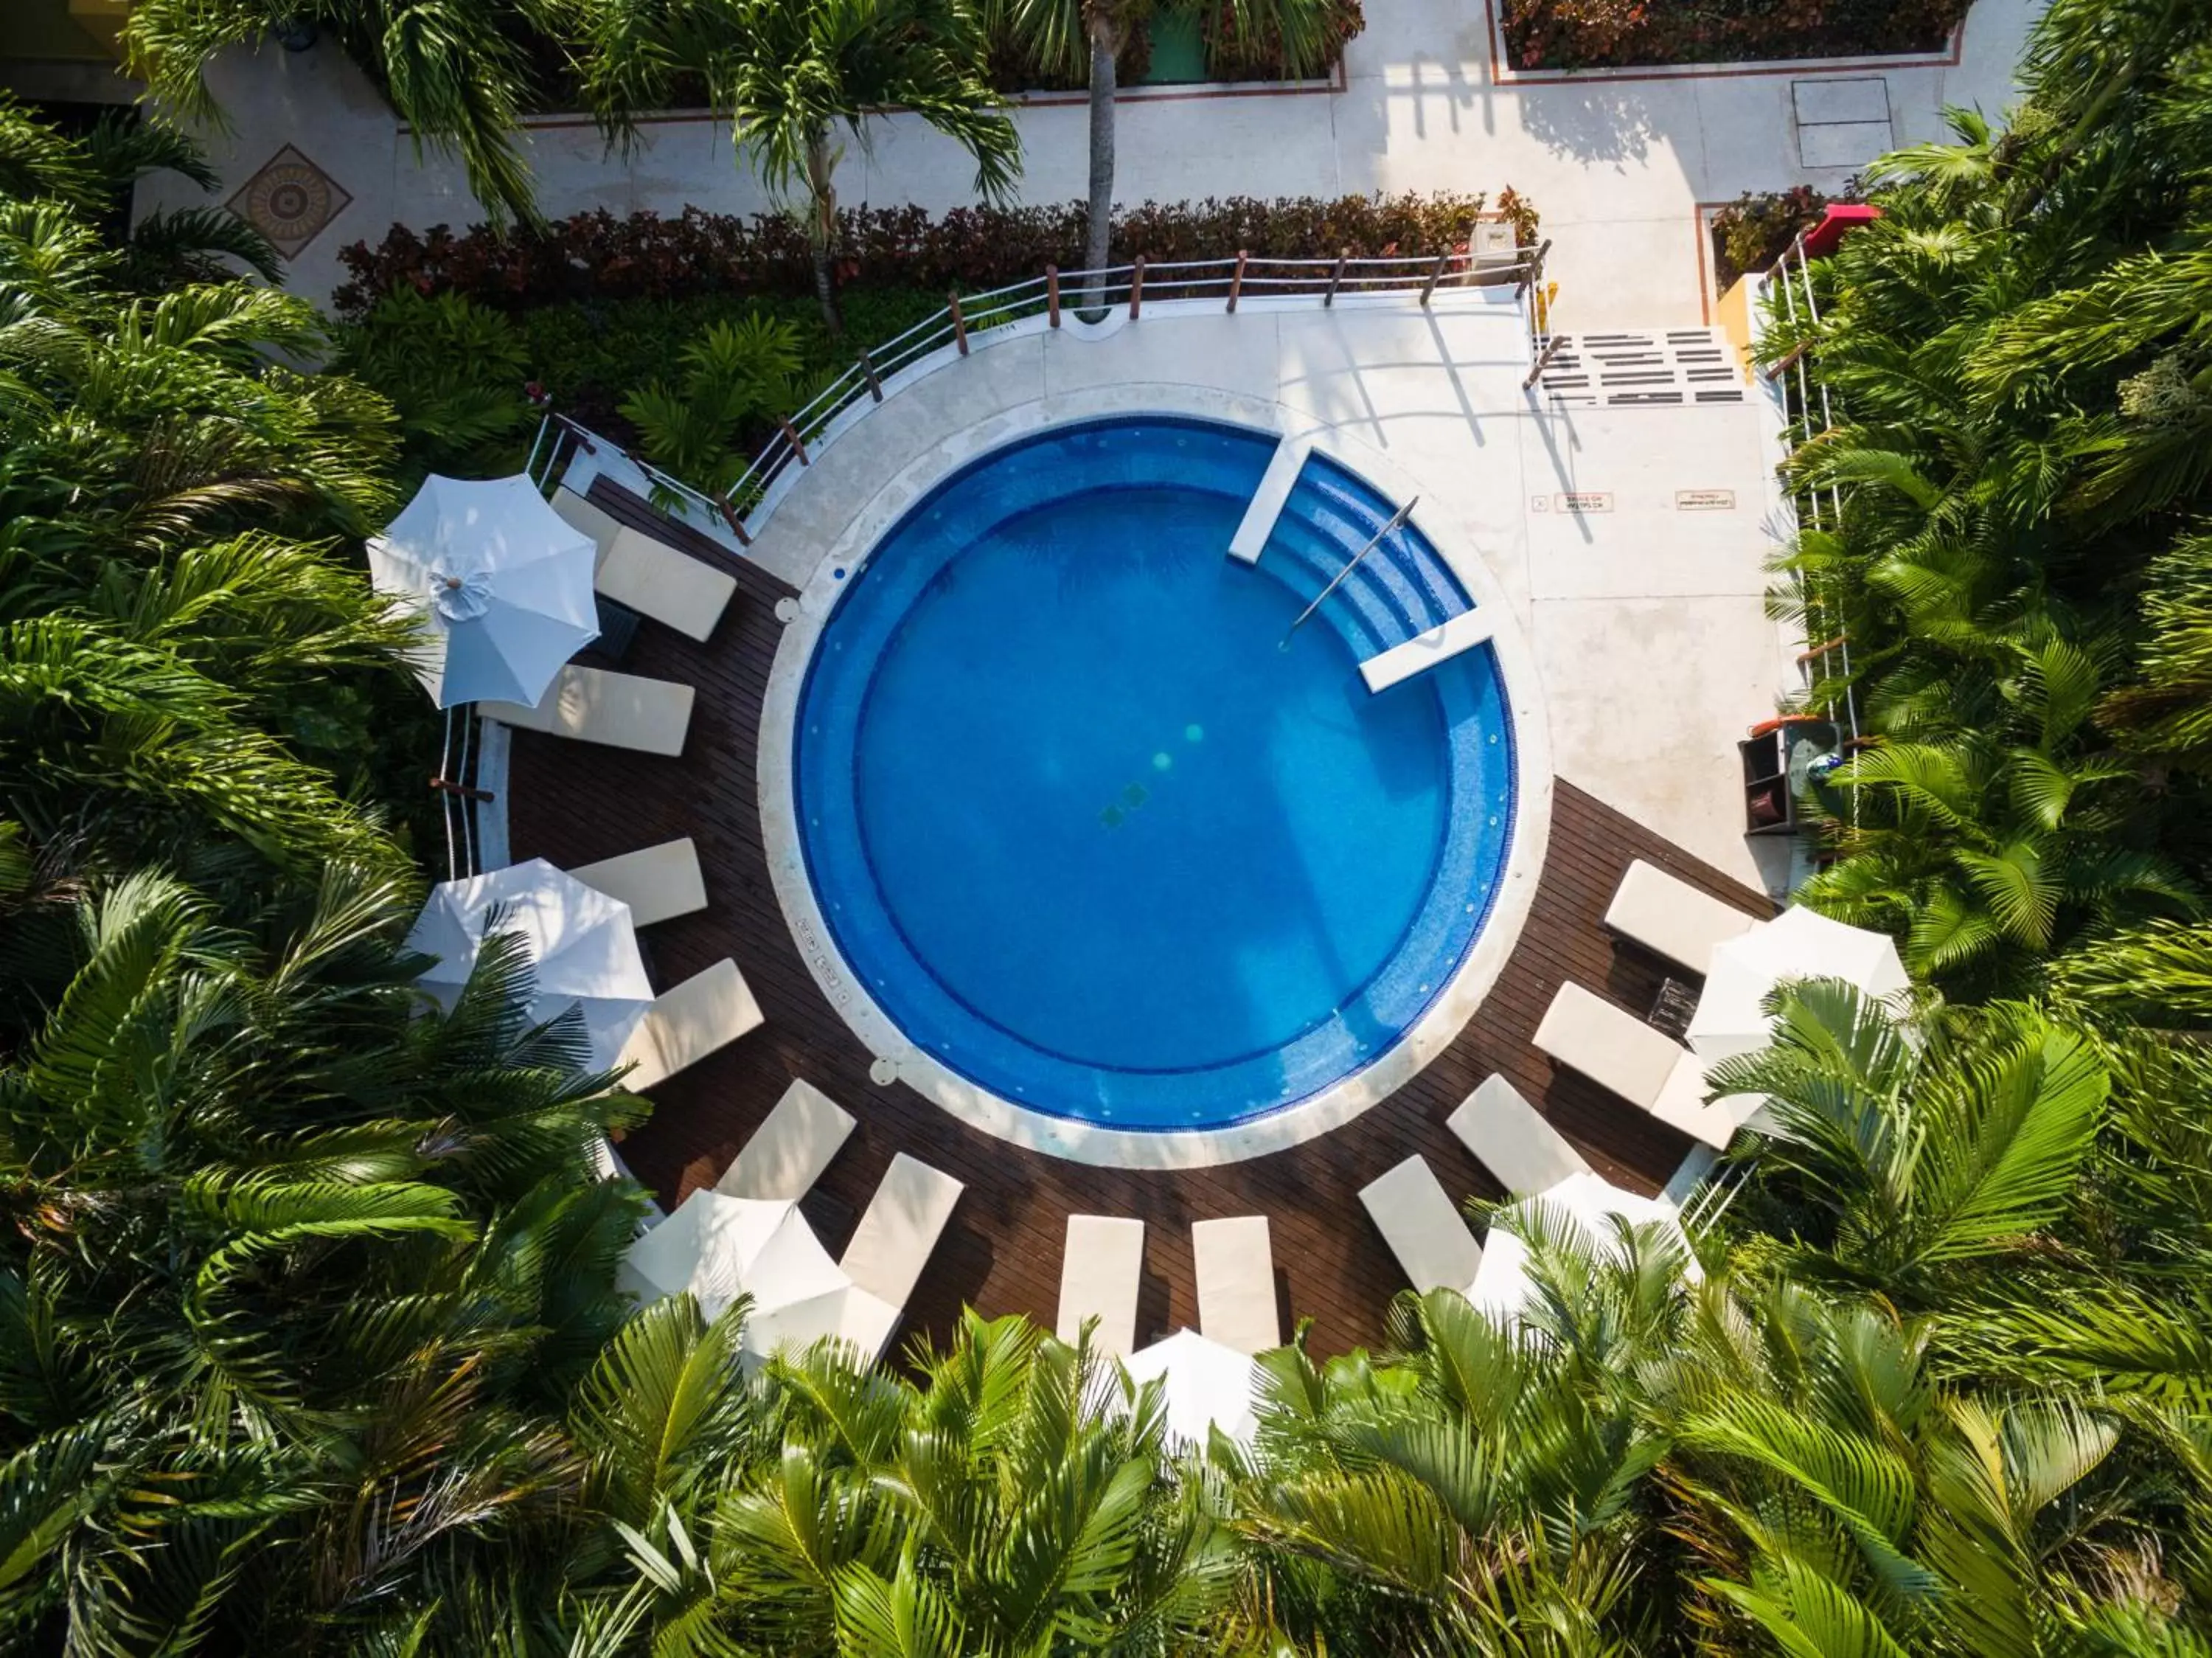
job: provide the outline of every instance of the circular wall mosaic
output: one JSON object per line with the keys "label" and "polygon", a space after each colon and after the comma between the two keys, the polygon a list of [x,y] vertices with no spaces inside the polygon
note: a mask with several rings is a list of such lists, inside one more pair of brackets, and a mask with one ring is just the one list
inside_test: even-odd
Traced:
{"label": "circular wall mosaic", "polygon": [[350,197],[314,163],[291,145],[284,146],[246,182],[230,202],[231,210],[261,232],[288,258],[294,257],[319,235],[350,201]]}

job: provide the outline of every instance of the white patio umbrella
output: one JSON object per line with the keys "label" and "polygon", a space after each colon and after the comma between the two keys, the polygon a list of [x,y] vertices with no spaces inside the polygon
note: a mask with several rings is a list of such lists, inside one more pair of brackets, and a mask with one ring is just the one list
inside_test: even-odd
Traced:
{"label": "white patio umbrella", "polygon": [[[1569,1177],[1501,1210],[1486,1238],[1468,1300],[1479,1308],[1501,1317],[1516,1318],[1534,1295],[1528,1246],[1512,1228],[1514,1219],[1538,1204],[1607,1256],[1619,1259],[1620,1240],[1611,1216],[1620,1216],[1633,1227],[1656,1222],[1669,1228],[1686,1244],[1674,1204],[1662,1198],[1648,1198],[1620,1188],[1587,1170]],[[1701,1274],[1693,1257],[1686,1264],[1686,1275],[1694,1283]]]}
{"label": "white patio umbrella", "polygon": [[1887,935],[1840,923],[1800,905],[1717,948],[1687,1035],[1690,1047],[1708,1061],[1763,1049],[1770,1041],[1770,1022],[1761,1006],[1768,995],[1782,982],[1812,978],[1841,978],[1872,997],[1885,997],[1908,987],[1910,981],[1893,940]]}
{"label": "white patio umbrella", "polygon": [[1131,1356],[1123,1364],[1127,1375],[1140,1385],[1164,1377],[1167,1434],[1174,1440],[1201,1448],[1208,1442],[1210,1429],[1218,1428],[1239,1447],[1249,1448],[1256,1433],[1260,1376],[1254,1361],[1248,1356],[1187,1328]]}
{"label": "white patio umbrella", "polygon": [[439,958],[417,981],[447,1009],[456,1003],[488,931],[520,933],[529,948],[535,971],[535,993],[530,1009],[533,1018],[548,1021],[573,1005],[580,1006],[589,1042],[588,1064],[594,1070],[611,1067],[653,998],[628,905],[591,887],[543,860],[532,860],[468,879],[439,883],[408,937],[409,947]]}
{"label": "white patio umbrella", "polygon": [[424,620],[429,631],[416,667],[439,707],[502,699],[535,706],[562,664],[598,636],[593,585],[596,545],[556,515],[526,475],[489,480],[460,480],[433,474],[368,550],[373,583]]}
{"label": "white patio umbrella", "polygon": [[803,1348],[829,1336],[855,1341],[872,1357],[899,1312],[856,1286],[823,1247],[794,1204],[785,1200],[739,1199],[703,1187],[692,1192],[669,1218],[637,1238],[628,1251],[617,1281],[645,1301],[690,1290],[708,1318],[718,1317],[742,1293],[753,1297],[741,1344],[745,1352],[758,1359],[783,1346]]}

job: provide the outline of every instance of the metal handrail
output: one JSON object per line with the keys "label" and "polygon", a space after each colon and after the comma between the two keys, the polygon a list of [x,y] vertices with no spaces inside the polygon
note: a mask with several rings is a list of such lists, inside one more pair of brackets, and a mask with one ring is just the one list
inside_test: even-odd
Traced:
{"label": "metal handrail", "polygon": [[[784,420],[725,493],[716,496],[684,483],[634,454],[626,455],[657,491],[726,525],[741,546],[750,546],[754,527],[748,522],[794,465],[803,467],[856,404],[884,400],[884,383],[954,344],[966,355],[972,338],[1043,316],[1048,328],[1060,328],[1064,308],[1086,314],[1121,306],[1135,320],[1146,296],[1189,302],[1208,289],[1233,311],[1249,290],[1277,298],[1313,297],[1327,308],[1342,294],[1416,293],[1425,307],[1437,288],[1515,284],[1517,297],[1540,287],[1547,245],[1506,258],[1474,253],[1471,245],[1429,254],[1299,259],[1241,253],[1216,259],[1131,263],[1064,272],[1048,265],[1043,274],[964,296],[953,290],[945,307],[879,344],[828,381]],[[541,482],[555,475],[568,450],[608,442],[563,415],[548,414],[531,449],[528,469]],[[1529,385],[1549,353],[1535,326],[1540,301],[1527,308],[1532,357],[1539,360]]]}
{"label": "metal handrail", "polygon": [[[678,491],[728,520],[743,541],[751,539],[746,520],[793,465],[811,464],[801,447],[816,442],[863,397],[881,401],[881,383],[950,342],[967,351],[969,336],[1024,320],[1044,308],[1051,327],[1059,327],[1063,303],[1086,311],[1127,304],[1135,314],[1144,292],[1171,296],[1205,288],[1225,290],[1232,306],[1243,290],[1297,290],[1331,303],[1346,287],[1360,295],[1419,290],[1424,305],[1437,285],[1485,286],[1517,281],[1523,294],[1540,281],[1544,248],[1506,260],[1475,254],[1471,246],[1439,254],[1300,259],[1243,254],[1212,259],[1127,264],[1044,274],[965,296],[952,294],[946,307],[872,349],[865,367],[856,363],[833,378],[787,420],[719,500],[686,488]],[[1547,356],[1544,342],[1535,337],[1531,306],[1532,355]]]}

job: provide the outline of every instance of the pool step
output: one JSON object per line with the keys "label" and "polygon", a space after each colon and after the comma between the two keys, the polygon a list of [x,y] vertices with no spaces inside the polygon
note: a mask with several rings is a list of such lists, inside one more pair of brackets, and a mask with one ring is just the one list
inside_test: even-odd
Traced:
{"label": "pool step", "polygon": [[1248,564],[1258,561],[1298,479],[1307,457],[1307,446],[1300,441],[1285,438],[1279,444],[1230,544],[1229,555]]}
{"label": "pool step", "polygon": [[1361,674],[1370,693],[1378,692],[1490,640],[1494,630],[1490,618],[1480,611],[1470,610],[1458,614],[1410,640],[1361,662]]}

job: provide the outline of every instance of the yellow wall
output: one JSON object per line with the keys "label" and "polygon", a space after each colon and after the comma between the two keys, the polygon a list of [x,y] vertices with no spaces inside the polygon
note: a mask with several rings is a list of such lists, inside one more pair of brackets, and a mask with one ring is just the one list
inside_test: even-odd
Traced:
{"label": "yellow wall", "polygon": [[112,43],[127,10],[127,0],[0,0],[0,59],[106,62],[116,57]]}

